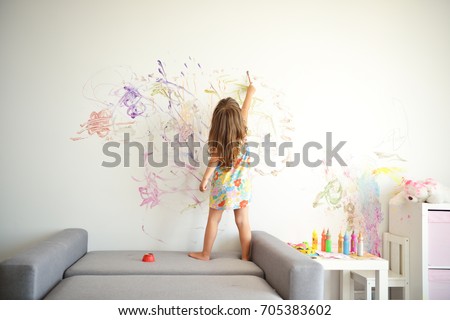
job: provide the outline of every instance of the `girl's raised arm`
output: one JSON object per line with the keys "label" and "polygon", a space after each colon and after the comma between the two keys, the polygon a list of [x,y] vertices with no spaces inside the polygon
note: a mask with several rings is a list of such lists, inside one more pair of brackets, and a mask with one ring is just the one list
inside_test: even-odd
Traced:
{"label": "girl's raised arm", "polygon": [[257,89],[253,86],[248,70],[247,72],[247,76],[249,81],[249,85],[247,88],[247,90],[245,98],[241,109],[243,120],[247,123],[249,109],[250,107],[252,98],[256,90]]}

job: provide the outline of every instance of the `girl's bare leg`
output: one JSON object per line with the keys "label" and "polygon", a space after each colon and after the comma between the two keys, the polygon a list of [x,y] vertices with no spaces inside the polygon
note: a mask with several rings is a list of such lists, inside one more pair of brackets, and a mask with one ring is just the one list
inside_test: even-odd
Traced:
{"label": "girl's bare leg", "polygon": [[248,207],[237,209],[234,210],[235,217],[235,221],[239,231],[239,236],[241,245],[242,253],[242,260],[250,260],[251,236],[251,232],[248,215]]}
{"label": "girl's bare leg", "polygon": [[211,208],[210,207],[207,225],[205,231],[203,249],[201,252],[190,252],[189,255],[190,257],[201,260],[209,260],[214,242],[215,241],[218,229],[218,226],[222,216],[223,210],[219,210]]}

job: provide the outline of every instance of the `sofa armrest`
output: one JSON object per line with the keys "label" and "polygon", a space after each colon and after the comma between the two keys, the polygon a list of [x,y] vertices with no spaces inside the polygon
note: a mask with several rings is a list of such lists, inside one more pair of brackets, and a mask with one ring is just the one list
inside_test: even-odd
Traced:
{"label": "sofa armrest", "polygon": [[262,231],[252,231],[252,261],[260,267],[264,272],[266,281],[278,292],[283,299],[296,300],[308,300],[323,299],[324,279],[323,267],[317,262],[313,260],[309,257],[298,252],[287,244],[267,233]]}
{"label": "sofa armrest", "polygon": [[45,240],[40,242],[35,246],[4,261],[0,265],[0,299],[4,300],[9,299],[21,300],[28,299],[42,299],[57,284],[62,280],[65,270],[83,256],[87,251],[87,232],[82,229],[66,229]]}

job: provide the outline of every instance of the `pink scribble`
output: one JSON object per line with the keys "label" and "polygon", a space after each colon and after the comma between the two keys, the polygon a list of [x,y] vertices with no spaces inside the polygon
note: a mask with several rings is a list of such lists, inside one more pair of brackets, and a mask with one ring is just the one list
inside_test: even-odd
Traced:
{"label": "pink scribble", "polygon": [[192,127],[192,125],[184,123],[180,126],[179,130],[180,138],[181,141],[187,141],[188,137],[194,133]]}
{"label": "pink scribble", "polygon": [[[96,134],[100,138],[104,138],[109,135],[110,130],[110,126],[113,125],[111,120],[112,118],[112,113],[108,109],[104,109],[96,113],[95,111],[91,112],[90,116],[87,122],[80,125],[83,129],[77,132],[77,134],[82,134],[86,129],[90,136]],[[122,123],[115,123],[115,125],[127,125],[135,123],[133,122],[126,122]],[[87,138],[85,137],[74,137],[70,139],[75,141]]]}
{"label": "pink scribble", "polygon": [[160,203],[161,199],[160,198],[164,192],[159,189],[157,181],[158,177],[155,173],[149,172],[146,177],[146,185],[138,188],[140,195],[142,199],[140,206],[144,206],[152,208]]}
{"label": "pink scribble", "polygon": [[195,195],[192,195],[192,197],[194,201],[194,205],[200,205],[202,201],[198,199]]}
{"label": "pink scribble", "polygon": [[145,230],[145,226],[143,224],[141,227],[142,232],[149,236],[151,238],[157,241],[158,242],[165,244],[166,243],[162,240],[158,238],[156,238],[150,234]]}
{"label": "pink scribble", "polygon": [[381,252],[382,242],[379,232],[379,228],[382,220],[381,207],[379,199],[379,193],[380,195],[379,187],[374,178],[370,173],[362,174],[357,181],[358,191],[358,209],[361,213],[364,219],[364,229],[362,231],[366,240],[367,246],[366,250],[372,254],[380,256]]}
{"label": "pink scribble", "polygon": [[99,112],[92,112],[89,119],[86,123],[81,125],[84,129],[76,133],[80,134],[87,129],[89,135],[97,134],[101,138],[107,136],[110,130],[109,128],[112,115],[108,109],[104,109]]}

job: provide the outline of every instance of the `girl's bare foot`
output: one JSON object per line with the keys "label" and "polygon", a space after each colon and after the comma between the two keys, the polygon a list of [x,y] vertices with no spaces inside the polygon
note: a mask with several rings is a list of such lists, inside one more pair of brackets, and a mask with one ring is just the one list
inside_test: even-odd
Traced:
{"label": "girl's bare foot", "polygon": [[202,252],[190,252],[188,255],[193,258],[200,260],[206,261],[210,260],[210,256],[205,254]]}

